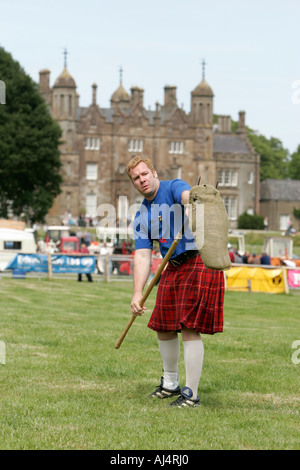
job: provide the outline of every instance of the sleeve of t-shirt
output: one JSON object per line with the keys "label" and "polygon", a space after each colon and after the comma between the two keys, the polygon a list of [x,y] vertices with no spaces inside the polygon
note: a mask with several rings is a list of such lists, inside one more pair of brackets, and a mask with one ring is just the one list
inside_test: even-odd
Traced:
{"label": "sleeve of t-shirt", "polygon": [[136,214],[133,224],[134,235],[135,245],[135,250],[142,249],[153,249],[153,242],[149,237],[147,225],[146,212],[143,215],[143,212],[144,206],[140,206],[142,210],[139,210]]}
{"label": "sleeve of t-shirt", "polygon": [[171,184],[171,190],[173,194],[175,204],[176,203],[181,204],[181,195],[183,191],[192,189],[191,188],[190,185],[186,182],[182,180],[178,179],[174,180],[173,180]]}

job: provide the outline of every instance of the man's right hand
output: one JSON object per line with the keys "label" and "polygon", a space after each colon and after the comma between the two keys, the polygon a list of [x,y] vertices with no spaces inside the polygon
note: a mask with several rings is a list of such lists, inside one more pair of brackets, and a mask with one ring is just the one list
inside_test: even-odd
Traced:
{"label": "man's right hand", "polygon": [[142,299],[142,295],[134,295],[131,302],[131,310],[133,315],[136,316],[141,316],[145,310],[147,310],[148,309],[144,306],[141,306],[140,304]]}

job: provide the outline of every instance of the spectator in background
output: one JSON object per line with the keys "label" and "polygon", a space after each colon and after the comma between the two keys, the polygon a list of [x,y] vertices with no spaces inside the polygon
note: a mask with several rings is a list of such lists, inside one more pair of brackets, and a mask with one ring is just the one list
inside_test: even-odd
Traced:
{"label": "spectator in background", "polygon": [[263,265],[271,265],[271,260],[269,254],[268,256],[266,252],[262,253],[262,255],[260,259],[260,263]]}
{"label": "spectator in background", "polygon": [[232,243],[228,243],[228,251],[231,262],[232,264],[234,261],[234,253],[233,248],[231,244]]}
{"label": "spectator in background", "polygon": [[251,254],[248,258],[248,264],[252,264],[256,265],[261,264],[260,261],[260,257],[254,253],[253,253],[251,257]]}
{"label": "spectator in background", "polygon": [[241,264],[243,263],[243,259],[240,255],[238,251],[236,250],[234,253],[234,263],[238,263]]}
{"label": "spectator in background", "polygon": [[248,263],[248,259],[250,255],[249,251],[245,251],[245,253],[242,258],[244,264],[247,264]]}
{"label": "spectator in background", "polygon": [[84,240],[83,238],[84,244],[88,247],[90,245],[91,241],[91,233],[88,231],[86,231],[84,235]]}
{"label": "spectator in background", "polygon": [[[83,253],[89,254],[89,251],[87,247],[83,242],[81,245],[81,247],[80,252]],[[92,277],[90,273],[86,273],[86,274],[88,281],[88,282],[92,282]],[[81,282],[82,280],[82,273],[78,273],[78,281]]]}

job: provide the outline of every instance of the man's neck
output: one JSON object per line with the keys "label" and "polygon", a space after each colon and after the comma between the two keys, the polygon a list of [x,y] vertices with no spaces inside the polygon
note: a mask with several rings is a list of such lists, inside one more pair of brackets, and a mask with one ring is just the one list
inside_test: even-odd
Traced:
{"label": "man's neck", "polygon": [[159,189],[160,185],[160,181],[159,180],[158,185],[155,191],[155,192],[148,196],[146,197],[145,195],[145,199],[149,202],[152,202],[154,200],[157,193]]}

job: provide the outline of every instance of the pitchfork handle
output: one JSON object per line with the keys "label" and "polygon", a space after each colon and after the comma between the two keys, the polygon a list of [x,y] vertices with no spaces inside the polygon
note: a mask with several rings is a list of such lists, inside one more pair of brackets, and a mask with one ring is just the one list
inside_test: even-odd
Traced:
{"label": "pitchfork handle", "polygon": [[[176,248],[181,238],[182,230],[180,230],[171,245],[166,255],[163,259],[159,267],[151,281],[148,287],[141,300],[140,305],[142,307],[149,295],[166,265]],[[133,315],[132,316],[123,332],[115,345],[115,349],[118,349],[122,343],[126,335],[134,321],[137,316]]]}

